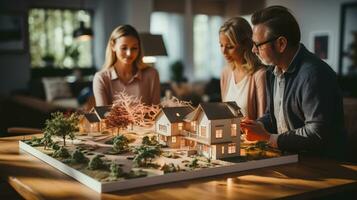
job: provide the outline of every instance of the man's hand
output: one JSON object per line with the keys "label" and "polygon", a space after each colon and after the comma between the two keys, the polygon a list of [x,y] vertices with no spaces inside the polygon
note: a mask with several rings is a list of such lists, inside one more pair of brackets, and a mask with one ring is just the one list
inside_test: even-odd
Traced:
{"label": "man's hand", "polygon": [[251,120],[247,118],[246,118],[242,120],[240,124],[242,129],[245,134],[246,132],[246,139],[249,141],[269,141],[270,135],[270,133],[264,128],[263,124],[254,120]]}

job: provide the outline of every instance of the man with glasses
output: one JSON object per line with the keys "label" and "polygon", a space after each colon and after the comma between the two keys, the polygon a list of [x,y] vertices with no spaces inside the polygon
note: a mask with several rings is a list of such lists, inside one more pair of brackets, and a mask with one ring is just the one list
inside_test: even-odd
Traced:
{"label": "man with glasses", "polygon": [[327,64],[311,53],[300,42],[300,29],[296,20],[286,7],[279,6],[272,6],[256,12],[252,15],[253,33],[253,51],[265,65],[271,66],[267,71],[266,77],[267,85],[267,100],[268,104],[265,115],[256,121],[249,119],[244,119],[241,123],[242,130],[246,132],[246,136],[248,140],[254,140],[267,141],[271,146],[276,147],[283,151],[296,152],[310,152],[340,158],[343,156],[346,133],[344,130],[343,109],[342,99],[335,72]]}

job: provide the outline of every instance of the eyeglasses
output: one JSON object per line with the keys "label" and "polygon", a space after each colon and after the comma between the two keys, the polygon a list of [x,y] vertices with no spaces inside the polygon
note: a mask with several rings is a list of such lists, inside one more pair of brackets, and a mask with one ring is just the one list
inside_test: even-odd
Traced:
{"label": "eyeglasses", "polygon": [[279,38],[280,37],[275,37],[273,38],[268,40],[257,44],[258,43],[253,42],[253,45],[258,49],[260,49],[258,48],[265,44],[272,42]]}

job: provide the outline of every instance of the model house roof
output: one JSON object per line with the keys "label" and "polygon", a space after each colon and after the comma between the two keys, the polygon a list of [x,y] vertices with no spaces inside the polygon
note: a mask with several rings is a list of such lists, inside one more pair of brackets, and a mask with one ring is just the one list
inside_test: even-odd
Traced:
{"label": "model house roof", "polygon": [[209,120],[222,119],[227,119],[240,117],[236,115],[236,110],[234,109],[239,109],[235,102],[228,102],[230,103],[224,102],[210,102],[208,103],[200,103],[200,105],[192,112],[185,117],[185,121],[195,121],[198,116],[198,115],[201,111],[205,113],[205,114]]}
{"label": "model house roof", "polygon": [[185,107],[168,107],[162,108],[162,111],[166,116],[171,123],[180,122],[182,122],[187,114],[191,113],[193,110],[192,108],[188,106],[183,106]]}
{"label": "model house roof", "polygon": [[243,117],[243,113],[242,115],[240,107],[237,105],[237,103],[233,101],[228,101],[230,102],[225,102],[232,111],[233,109],[233,113],[237,116],[235,117]]}
{"label": "model house roof", "polygon": [[84,116],[87,120],[91,123],[99,122],[100,120],[95,113],[85,113]]}
{"label": "model house roof", "polygon": [[98,115],[96,116],[100,119],[104,119],[106,116],[106,114],[110,112],[112,106],[108,105],[110,106],[98,106],[94,107],[94,112]]}
{"label": "model house roof", "polygon": [[211,103],[201,103],[200,106],[205,114],[209,120],[220,119],[224,119],[235,118],[235,116],[229,108],[227,104],[228,103],[220,102],[213,102]]}

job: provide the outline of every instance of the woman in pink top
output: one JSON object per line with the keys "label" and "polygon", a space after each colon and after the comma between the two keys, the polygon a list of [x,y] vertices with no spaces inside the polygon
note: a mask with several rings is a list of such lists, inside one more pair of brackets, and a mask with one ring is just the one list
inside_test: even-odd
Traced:
{"label": "woman in pink top", "polygon": [[108,105],[112,104],[117,94],[123,91],[132,96],[140,97],[142,102],[148,105],[156,104],[160,104],[160,85],[159,76],[157,70],[144,64],[142,61],[142,53],[139,35],[135,28],[129,25],[124,25],[116,28],[112,32],[107,45],[106,52],[105,62],[103,66],[103,69],[95,74],[93,82],[93,90],[96,103],[97,106]]}
{"label": "woman in pink top", "polygon": [[243,116],[248,117],[251,119],[255,119],[263,115],[266,106],[265,77],[265,68],[259,64],[259,60],[257,58],[252,52],[253,43],[251,39],[252,35],[252,30],[248,22],[244,18],[238,17],[234,17],[225,22],[221,27],[219,31],[219,39],[221,50],[229,66],[225,66],[221,75],[221,89],[222,101],[235,101],[241,109]]}

